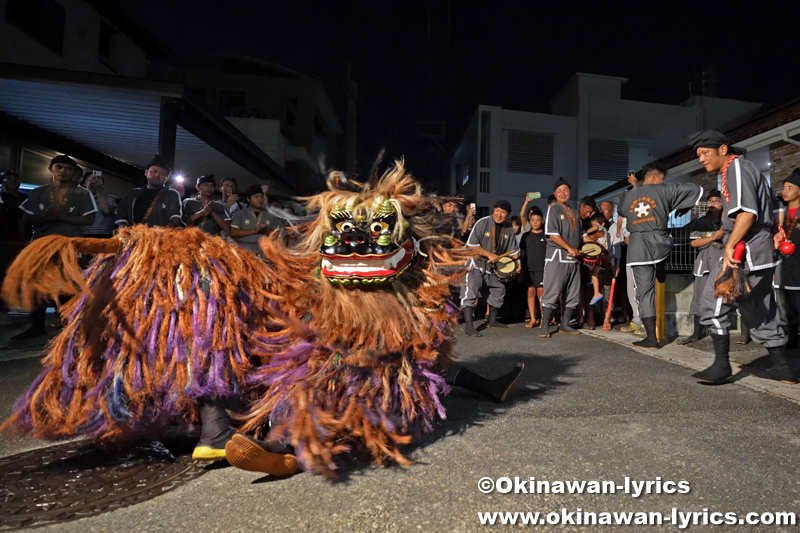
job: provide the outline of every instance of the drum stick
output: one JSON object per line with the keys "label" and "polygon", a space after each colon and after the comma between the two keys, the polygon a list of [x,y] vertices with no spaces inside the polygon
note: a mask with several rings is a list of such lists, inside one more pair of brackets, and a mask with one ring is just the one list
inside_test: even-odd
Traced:
{"label": "drum stick", "polygon": [[611,316],[613,308],[613,301],[615,289],[616,280],[616,276],[612,277],[612,282],[609,294],[609,300],[607,310],[606,312],[602,329],[604,331],[612,331],[611,320]]}
{"label": "drum stick", "polygon": [[511,250],[509,251],[504,253],[500,255],[498,255],[498,259],[508,256],[514,253],[518,252],[518,250]]}

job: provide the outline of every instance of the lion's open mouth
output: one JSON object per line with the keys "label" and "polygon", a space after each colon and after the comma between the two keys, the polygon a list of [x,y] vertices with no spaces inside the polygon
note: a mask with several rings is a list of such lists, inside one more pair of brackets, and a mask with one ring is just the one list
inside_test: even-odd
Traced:
{"label": "lion's open mouth", "polygon": [[341,255],[322,255],[321,266],[321,274],[329,278],[338,278],[342,279],[353,278],[362,280],[366,278],[381,281],[394,276],[409,264],[414,255],[413,244],[407,240],[399,249],[391,253],[380,255],[361,255],[357,254]]}

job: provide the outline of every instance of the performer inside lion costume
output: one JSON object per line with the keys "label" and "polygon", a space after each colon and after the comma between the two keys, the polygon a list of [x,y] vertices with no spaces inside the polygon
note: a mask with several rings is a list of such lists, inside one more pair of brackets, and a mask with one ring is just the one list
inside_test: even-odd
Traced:
{"label": "performer inside lion costume", "polygon": [[[65,327],[49,346],[42,372],[19,400],[3,428],[39,438],[60,439],[84,434],[99,439],[123,440],[139,434],[157,436],[167,425],[202,428],[194,459],[226,459],[236,467],[279,475],[292,474],[299,465],[307,471],[333,476],[341,453],[367,452],[375,462],[411,463],[397,448],[434,427],[435,418],[446,416],[440,398],[449,390],[446,381],[503,401],[519,377],[522,365],[496,380],[487,380],[463,367],[453,367],[453,330],[459,311],[449,297],[451,285],[458,282],[468,252],[449,237],[438,235],[433,203],[399,161],[377,179],[362,184],[336,172],[329,174],[328,190],[306,200],[307,209],[319,216],[298,228],[302,235],[296,248],[286,248],[276,234],[259,242],[266,261],[217,237],[211,237],[194,228],[173,229],[136,226],[124,229],[110,241],[49,236],[32,242],[13,263],[3,285],[3,296],[10,304],[29,308],[45,299],[74,295],[60,310]],[[79,271],[78,253],[98,254],[86,271]],[[238,422],[236,432],[230,427],[229,411]]]}

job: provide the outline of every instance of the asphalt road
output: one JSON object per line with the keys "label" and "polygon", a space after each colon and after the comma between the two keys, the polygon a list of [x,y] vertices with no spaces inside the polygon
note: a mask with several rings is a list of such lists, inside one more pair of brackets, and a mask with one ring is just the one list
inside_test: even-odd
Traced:
{"label": "asphalt road", "polygon": [[[561,508],[596,512],[661,512],[669,515],[671,510],[745,513],[773,511],[800,511],[800,479],[796,476],[800,447],[800,406],[789,400],[735,384],[714,387],[699,385],[689,377],[692,370],[590,335],[557,335],[543,340],[519,323],[506,330],[487,330],[480,339],[460,337],[457,347],[463,362],[489,376],[499,375],[521,359],[527,367],[508,404],[496,405],[457,388],[446,401],[448,420],[409,452],[418,464],[408,467],[367,467],[351,469],[337,482],[301,473],[283,481],[229,468],[215,468],[194,481],[147,502],[86,519],[45,528],[60,531],[481,531],[478,513],[496,511],[561,512]],[[565,494],[481,493],[478,480],[505,476],[550,481],[612,481],[622,486],[626,477],[639,481],[686,481],[691,489],[687,494]],[[6,415],[12,399],[36,373],[38,364],[32,358],[0,363],[0,414]],[[0,453],[5,456],[40,444],[2,435]],[[598,528],[573,525],[538,525],[539,531],[592,531]],[[775,526],[743,526],[734,530],[779,531]],[[631,531],[631,526],[610,526],[602,529]]]}

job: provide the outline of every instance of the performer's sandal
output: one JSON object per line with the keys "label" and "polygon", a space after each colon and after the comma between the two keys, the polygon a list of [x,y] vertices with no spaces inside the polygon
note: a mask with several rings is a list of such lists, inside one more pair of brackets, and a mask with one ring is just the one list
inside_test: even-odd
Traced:
{"label": "performer's sandal", "polygon": [[294,474],[298,467],[295,455],[269,452],[255,441],[240,434],[235,434],[225,446],[226,455],[229,463],[233,466],[243,470],[268,474],[279,477],[285,477]]}
{"label": "performer's sandal", "polygon": [[224,447],[220,448],[209,446],[197,446],[192,453],[192,460],[197,461],[213,461],[226,459],[226,451]]}

